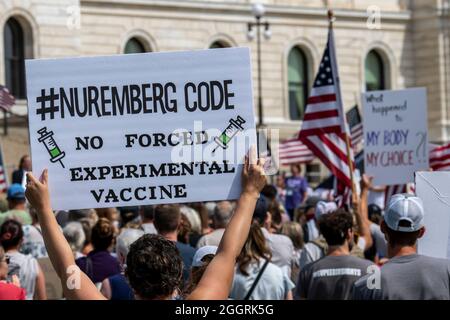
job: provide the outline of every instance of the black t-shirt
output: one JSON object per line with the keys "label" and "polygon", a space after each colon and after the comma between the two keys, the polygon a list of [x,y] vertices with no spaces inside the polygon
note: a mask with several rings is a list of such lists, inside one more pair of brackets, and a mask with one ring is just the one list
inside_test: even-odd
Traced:
{"label": "black t-shirt", "polygon": [[327,256],[310,264],[306,265],[300,273],[296,290],[296,296],[300,298],[304,298],[312,300],[337,300],[350,299],[352,287],[355,281],[367,274],[368,267],[374,264],[370,261],[353,256],[347,255],[345,256]]}

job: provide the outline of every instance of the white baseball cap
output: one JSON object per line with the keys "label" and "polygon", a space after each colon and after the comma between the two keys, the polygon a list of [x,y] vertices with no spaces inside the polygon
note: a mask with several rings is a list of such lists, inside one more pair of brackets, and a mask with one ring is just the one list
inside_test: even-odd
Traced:
{"label": "white baseball cap", "polygon": [[200,267],[202,266],[204,262],[201,260],[207,255],[211,255],[209,254],[215,255],[217,251],[218,247],[216,246],[203,246],[197,250],[193,258],[192,267]]}
{"label": "white baseball cap", "polygon": [[[391,197],[386,211],[384,216],[384,220],[388,227],[394,231],[409,232],[414,232],[423,227],[424,212],[423,203],[421,199],[415,196],[408,194],[396,194]],[[406,225],[401,224],[402,220],[406,222]]]}
{"label": "white baseball cap", "polygon": [[320,201],[316,204],[315,213],[315,217],[317,221],[321,216],[322,216],[330,213],[337,210],[338,209],[336,203],[334,202],[330,202]]}

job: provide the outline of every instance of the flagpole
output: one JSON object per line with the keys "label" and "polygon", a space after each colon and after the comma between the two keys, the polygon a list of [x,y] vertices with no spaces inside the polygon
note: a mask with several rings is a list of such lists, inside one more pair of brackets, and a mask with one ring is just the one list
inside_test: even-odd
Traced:
{"label": "flagpole", "polygon": [[6,109],[3,108],[3,115],[4,117],[3,121],[4,135],[7,136],[8,134],[8,124],[7,113]]}
{"label": "flagpole", "polygon": [[[351,184],[352,195],[355,196],[356,194],[356,190],[354,180],[353,169],[353,163],[351,159],[350,152],[350,143],[349,136],[347,130],[347,126],[345,126],[345,137],[347,156],[347,160],[350,172],[350,176]],[[333,28],[333,23],[335,19],[333,11],[330,9],[328,9],[328,16],[330,32]],[[346,120],[343,116],[344,120],[344,121],[346,125]],[[340,90],[340,85],[339,88]]]}

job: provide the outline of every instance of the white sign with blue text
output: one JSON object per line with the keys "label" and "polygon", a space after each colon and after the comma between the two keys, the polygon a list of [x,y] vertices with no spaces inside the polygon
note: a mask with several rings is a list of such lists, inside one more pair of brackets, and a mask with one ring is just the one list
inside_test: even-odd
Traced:
{"label": "white sign with blue text", "polygon": [[414,172],[421,170],[427,170],[429,166],[427,116],[427,97],[425,88],[412,88],[403,90],[387,91],[370,91],[362,94],[364,138],[364,155],[365,173],[374,177],[374,185],[392,185],[409,183],[414,181]]}

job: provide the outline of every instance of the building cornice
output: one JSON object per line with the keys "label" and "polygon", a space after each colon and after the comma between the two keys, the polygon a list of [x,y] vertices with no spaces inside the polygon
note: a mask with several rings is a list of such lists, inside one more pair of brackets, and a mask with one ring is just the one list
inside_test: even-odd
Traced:
{"label": "building cornice", "polygon": [[[96,7],[107,6],[124,9],[151,8],[156,8],[160,10],[177,11],[190,11],[200,13],[225,13],[239,15],[250,16],[250,11],[249,4],[243,3],[210,2],[190,0],[118,0],[80,0],[82,8],[87,7]],[[326,8],[314,8],[298,6],[280,5],[266,5],[266,6],[267,17],[275,17],[294,18],[299,16],[306,17],[326,17]],[[381,11],[381,17],[383,21],[396,22],[404,22],[411,20],[411,11],[405,11],[398,12],[388,11]],[[364,10],[336,9],[334,11],[336,18],[342,18],[351,20],[356,19],[367,19],[367,12]]]}

